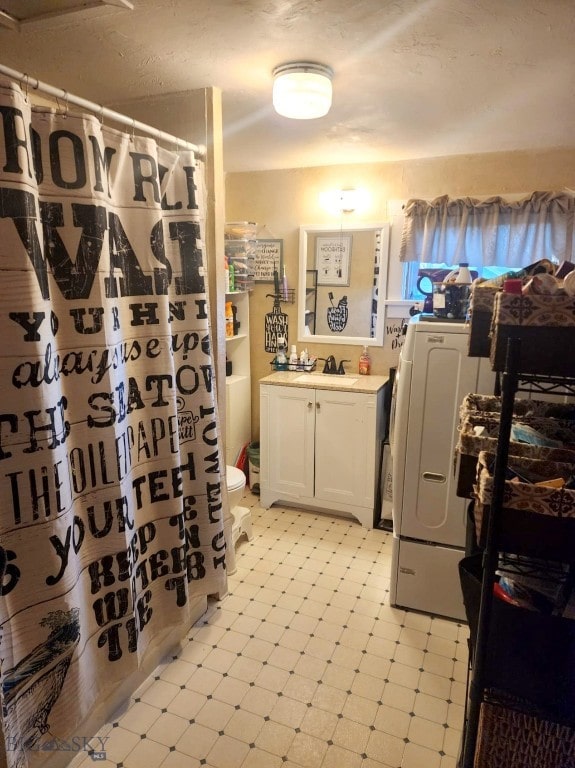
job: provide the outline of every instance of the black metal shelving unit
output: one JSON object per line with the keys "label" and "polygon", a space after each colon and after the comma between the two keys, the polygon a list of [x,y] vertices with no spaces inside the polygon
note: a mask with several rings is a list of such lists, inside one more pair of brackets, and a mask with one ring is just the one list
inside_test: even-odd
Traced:
{"label": "black metal shelving unit", "polygon": [[[557,393],[575,396],[575,378],[554,375],[554,371],[543,371],[539,374],[521,372],[521,336],[508,338],[504,369],[501,378],[501,405],[499,435],[492,476],[493,482],[482,561],[480,596],[475,637],[471,636],[471,672],[460,768],[572,768],[575,764],[575,621],[559,616],[541,614],[524,608],[507,605],[493,596],[496,572],[506,568],[505,556],[514,568],[533,563],[551,579],[562,578],[566,594],[572,584],[575,571],[575,519],[564,520],[559,509],[557,516],[537,515],[541,536],[526,535],[527,528],[535,517],[527,509],[524,526],[516,528],[517,518],[511,523],[504,513],[505,487],[514,404],[517,392],[527,390],[532,393]],[[482,708],[493,702],[493,690],[499,713],[518,712],[525,721],[536,726],[537,733],[513,734],[512,717],[509,726],[509,753],[517,735],[516,746],[533,740],[530,758],[506,756],[486,758],[480,748],[482,740],[490,738],[482,719]],[[545,740],[552,738],[559,751],[554,752]]]}

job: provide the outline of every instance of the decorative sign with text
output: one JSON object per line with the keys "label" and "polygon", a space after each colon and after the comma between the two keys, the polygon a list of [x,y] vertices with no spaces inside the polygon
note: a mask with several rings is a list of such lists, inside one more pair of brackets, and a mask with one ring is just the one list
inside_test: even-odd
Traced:
{"label": "decorative sign with text", "polygon": [[225,591],[225,546],[222,517],[222,483],[203,258],[203,169],[191,152],[172,153],[158,147],[154,141],[103,128],[95,116],[34,114],[16,84],[0,79],[0,389],[0,551],[6,564],[0,587],[0,638],[2,722],[9,768],[38,765],[50,739],[67,740],[99,701],[131,674],[170,631],[188,628],[188,606],[194,596]]}
{"label": "decorative sign with text", "polygon": [[391,318],[386,321],[385,329],[384,346],[396,354],[398,359],[400,352],[405,340],[404,327],[409,318]]}
{"label": "decorative sign with text", "polygon": [[352,235],[339,235],[335,236],[316,236],[316,255],[317,285],[340,286],[348,286],[349,282],[352,239]]}
{"label": "decorative sign with text", "polygon": [[277,271],[278,276],[282,274],[283,257],[283,240],[279,239],[257,239],[256,244],[254,263],[254,280],[257,282],[274,282],[274,271]]}

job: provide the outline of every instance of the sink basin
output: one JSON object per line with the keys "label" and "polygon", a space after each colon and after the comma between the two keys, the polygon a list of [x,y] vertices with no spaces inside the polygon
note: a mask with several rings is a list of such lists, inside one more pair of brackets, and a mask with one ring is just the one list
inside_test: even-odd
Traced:
{"label": "sink basin", "polygon": [[356,378],[339,375],[325,374],[317,372],[319,373],[304,373],[296,377],[295,381],[302,384],[307,383],[311,384],[326,383],[330,383],[338,387],[351,387],[359,380]]}

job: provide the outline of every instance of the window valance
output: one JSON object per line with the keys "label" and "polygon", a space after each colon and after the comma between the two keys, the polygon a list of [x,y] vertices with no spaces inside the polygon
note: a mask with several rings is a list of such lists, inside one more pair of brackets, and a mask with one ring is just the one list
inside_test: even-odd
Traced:
{"label": "window valance", "polygon": [[575,207],[575,196],[568,192],[534,192],[529,197],[516,201],[508,201],[499,196],[482,200],[467,198],[451,199],[446,195],[432,200],[410,199],[405,206],[405,219],[400,252],[400,261],[454,264],[460,262],[467,262],[475,265],[520,267],[542,258],[552,258],[560,261],[571,260],[573,248],[573,222]]}

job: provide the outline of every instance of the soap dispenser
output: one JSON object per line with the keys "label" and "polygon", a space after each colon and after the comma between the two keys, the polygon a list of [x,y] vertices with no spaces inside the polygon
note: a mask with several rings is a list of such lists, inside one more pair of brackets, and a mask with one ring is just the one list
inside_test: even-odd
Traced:
{"label": "soap dispenser", "polygon": [[275,360],[276,362],[276,369],[281,370],[287,370],[286,341],[286,339],[282,335],[277,338],[277,351]]}
{"label": "soap dispenser", "polygon": [[362,353],[359,359],[359,374],[364,375],[370,374],[371,366],[371,359],[368,351],[368,347],[364,345]]}

